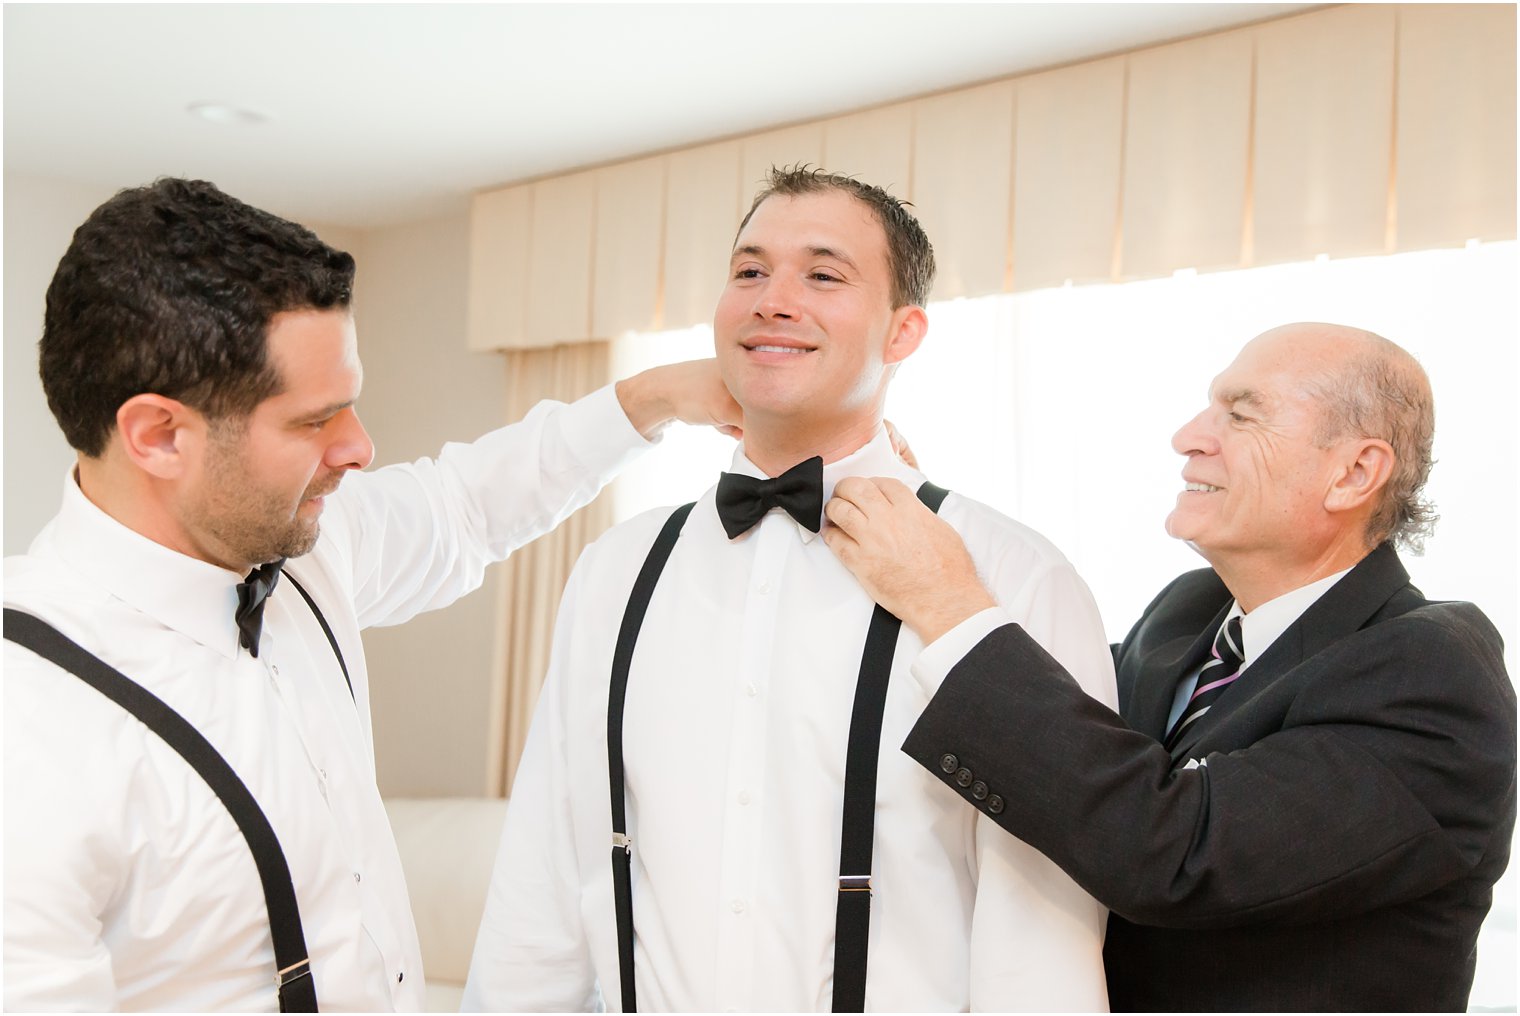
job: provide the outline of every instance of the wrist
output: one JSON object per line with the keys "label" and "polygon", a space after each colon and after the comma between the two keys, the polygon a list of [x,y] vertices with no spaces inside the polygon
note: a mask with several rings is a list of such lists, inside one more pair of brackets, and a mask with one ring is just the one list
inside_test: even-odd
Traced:
{"label": "wrist", "polygon": [[979,587],[974,590],[966,590],[940,597],[910,618],[903,618],[918,636],[924,645],[929,645],[968,619],[987,609],[997,606],[996,602],[987,591]]}
{"label": "wrist", "polygon": [[652,371],[647,370],[615,383],[615,392],[621,407],[633,427],[646,439],[651,439],[676,415],[673,405],[667,394],[655,381]]}

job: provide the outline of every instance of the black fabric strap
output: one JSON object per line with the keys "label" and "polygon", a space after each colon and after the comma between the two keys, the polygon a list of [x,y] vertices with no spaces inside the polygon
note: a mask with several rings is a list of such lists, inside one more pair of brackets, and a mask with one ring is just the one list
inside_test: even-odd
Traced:
{"label": "black fabric strap", "polygon": [[[846,760],[837,905],[832,1008],[834,1012],[864,1012],[867,970],[877,777],[884,707],[901,620],[880,606],[874,608],[863,651],[852,714]],[[918,490],[919,499],[937,513],[948,491],[926,482]]]}
{"label": "black fabric strap", "polygon": [[274,947],[279,1004],[281,1012],[317,1012],[318,1006],[298,905],[288,865],[275,833],[249,790],[215,748],[190,724],[163,701],[38,618],[16,609],[4,608],[3,635],[85,681],[139,719],[190,764],[221,800],[249,845],[262,884]]}
{"label": "black fabric strap", "polygon": [[330,645],[339,664],[352,698],[357,701],[343,654],[332,630],[315,601],[287,568],[284,572],[285,578],[299,593],[306,602],[318,622]]}
{"label": "black fabric strap", "polygon": [[650,551],[635,582],[621,625],[614,653],[609,690],[608,717],[608,759],[613,837],[612,858],[621,989],[621,1011],[636,1012],[633,923],[631,884],[631,840],[627,835],[625,782],[622,732],[627,683],[634,649],[652,594],[681,530],[695,502],[678,507],[667,520]]}
{"label": "black fabric strap", "polygon": [[[835,951],[833,1010],[837,1012],[863,1012],[867,964],[876,781],[885,698],[901,621],[877,605],[868,630],[856,692],[847,751]],[[679,507],[667,520],[641,568],[626,608],[614,653],[609,691],[608,720],[609,777],[613,833],[612,864],[623,1012],[636,1012],[631,879],[631,841],[627,836],[625,778],[622,733],[627,684],[634,649],[653,591],[693,504]],[[937,514],[948,491],[925,481],[918,490],[919,499]]]}

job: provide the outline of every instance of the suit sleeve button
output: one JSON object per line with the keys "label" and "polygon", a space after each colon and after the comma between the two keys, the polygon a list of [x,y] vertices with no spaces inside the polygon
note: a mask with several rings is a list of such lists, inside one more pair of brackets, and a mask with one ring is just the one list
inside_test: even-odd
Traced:
{"label": "suit sleeve button", "polygon": [[988,813],[994,815],[1002,813],[1005,808],[1005,802],[1000,796],[993,794],[986,800],[986,808]]}
{"label": "suit sleeve button", "polygon": [[957,757],[953,754],[948,753],[941,756],[939,763],[941,770],[948,774],[953,774],[958,767],[959,763]]}
{"label": "suit sleeve button", "polygon": [[971,797],[979,801],[985,800],[988,796],[989,790],[988,786],[982,781],[978,780],[973,783],[970,788]]}
{"label": "suit sleeve button", "polygon": [[969,787],[973,781],[973,774],[968,768],[962,767],[955,774],[955,780],[958,785],[963,788]]}

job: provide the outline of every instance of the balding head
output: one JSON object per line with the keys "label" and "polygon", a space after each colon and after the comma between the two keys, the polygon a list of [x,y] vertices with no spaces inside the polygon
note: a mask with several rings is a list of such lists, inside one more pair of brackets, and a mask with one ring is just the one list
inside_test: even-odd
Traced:
{"label": "balding head", "polygon": [[1188,459],[1183,471],[1184,486],[1166,523],[1169,534],[1188,542],[1209,560],[1246,611],[1281,594],[1350,567],[1386,539],[1417,547],[1434,518],[1419,496],[1430,468],[1433,412],[1429,386],[1422,370],[1402,349],[1369,332],[1335,325],[1303,323],[1274,328],[1250,341],[1210,385],[1209,405],[1174,435],[1173,448]]}
{"label": "balding head", "polygon": [[1369,547],[1389,539],[1416,552],[1421,549],[1437,518],[1432,506],[1421,496],[1433,463],[1434,407],[1429,381],[1422,367],[1407,351],[1375,333],[1345,326],[1321,323],[1297,323],[1274,329],[1255,339],[1276,344],[1303,365],[1304,384],[1321,411],[1313,439],[1321,448],[1349,438],[1375,438],[1387,442],[1394,450],[1395,466],[1368,522],[1367,535]]}

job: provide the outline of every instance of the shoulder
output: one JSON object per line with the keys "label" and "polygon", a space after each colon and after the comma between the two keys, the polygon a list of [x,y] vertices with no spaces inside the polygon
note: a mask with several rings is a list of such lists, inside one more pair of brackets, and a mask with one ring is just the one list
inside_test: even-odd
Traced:
{"label": "shoulder", "polygon": [[[680,506],[663,506],[645,511],[608,529],[582,551],[572,574],[572,586],[585,588],[589,582],[607,590],[608,594],[626,600],[632,582],[648,556],[662,530]],[[688,517],[682,529],[683,536],[700,525],[698,518]],[[699,501],[692,514],[699,515],[703,502]]]}
{"label": "shoulder", "polygon": [[985,504],[952,491],[942,507],[940,514],[962,537],[978,566],[1017,569],[1027,573],[1041,572],[1052,569],[1070,569],[1071,565],[1061,550],[1041,533]]}
{"label": "shoulder", "polygon": [[1429,668],[1446,680],[1472,675],[1514,700],[1514,690],[1504,663],[1502,638],[1488,617],[1475,604],[1459,601],[1423,601],[1417,606],[1392,616],[1381,615],[1348,639],[1358,651],[1373,651],[1372,644],[1382,645],[1384,652],[1410,670]]}

